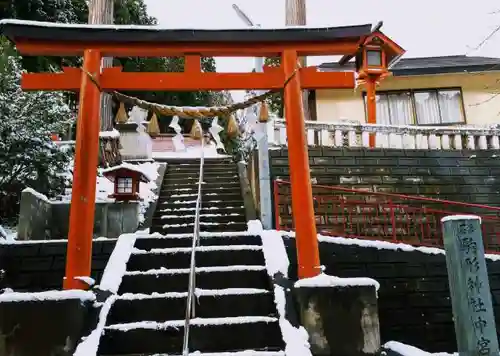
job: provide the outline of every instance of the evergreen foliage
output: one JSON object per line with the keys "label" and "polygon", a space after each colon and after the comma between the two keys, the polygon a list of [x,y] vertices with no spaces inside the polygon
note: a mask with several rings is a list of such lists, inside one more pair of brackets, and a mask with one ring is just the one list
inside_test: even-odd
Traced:
{"label": "evergreen foliage", "polygon": [[70,159],[70,153],[61,150],[51,141],[51,134],[56,133],[60,134],[75,117],[66,103],[62,93],[37,92],[25,92],[20,88],[21,68],[21,59],[7,41],[1,39],[0,44],[0,219],[12,219],[17,215],[21,193],[24,188],[29,187],[49,196],[56,195],[64,189],[65,181],[64,174]]}

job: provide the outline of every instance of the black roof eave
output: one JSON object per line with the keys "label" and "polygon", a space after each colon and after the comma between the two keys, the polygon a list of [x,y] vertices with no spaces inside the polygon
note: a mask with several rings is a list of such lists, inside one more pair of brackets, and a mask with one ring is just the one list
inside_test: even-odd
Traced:
{"label": "black roof eave", "polygon": [[[498,64],[467,65],[460,66],[438,67],[405,68],[392,68],[391,71],[394,76],[410,76],[427,75],[450,74],[470,73],[500,71],[500,60]],[[334,71],[343,69],[354,70],[354,66],[340,66],[335,63],[323,63],[318,67],[320,68]]]}
{"label": "black roof eave", "polygon": [[407,76],[426,75],[449,74],[471,73],[476,72],[483,72],[500,71],[500,63],[496,65],[478,65],[464,66],[442,67],[413,68],[405,69],[393,69],[392,71],[394,76]]}
{"label": "black roof eave", "polygon": [[271,29],[165,29],[146,26],[106,26],[68,25],[18,21],[12,20],[2,20],[0,24],[0,33],[6,36],[13,41],[17,39],[43,41],[55,41],[90,42],[101,42],[124,43],[139,42],[152,43],[169,42],[174,43],[205,42],[283,42],[325,42],[329,41],[363,37],[370,33],[371,25],[316,28],[298,27]]}

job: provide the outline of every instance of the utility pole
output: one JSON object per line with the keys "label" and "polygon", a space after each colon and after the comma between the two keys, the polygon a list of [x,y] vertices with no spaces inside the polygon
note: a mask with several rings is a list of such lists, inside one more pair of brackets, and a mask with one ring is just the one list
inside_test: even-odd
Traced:
{"label": "utility pole", "polygon": [[[114,0],[89,0],[89,11],[88,24],[114,24]],[[100,115],[101,121],[101,131],[110,131],[113,129],[112,100],[112,96],[106,93],[101,93],[101,111]],[[108,68],[113,66],[113,58],[108,57],[102,59],[102,68]]]}
{"label": "utility pole", "polygon": [[[307,19],[306,0],[286,0],[286,26],[305,26],[307,23]],[[302,93],[304,120],[310,120],[310,114],[308,96],[309,98],[309,93],[307,90],[303,90]],[[307,66],[306,57],[301,57],[299,60],[301,67],[303,68]]]}
{"label": "utility pole", "polygon": [[[257,123],[255,139],[256,138],[257,143],[259,172],[259,184],[260,216],[262,225],[264,229],[268,230],[272,229],[273,219],[272,212],[271,187],[269,161],[269,149],[268,126],[273,124],[269,121],[267,122],[261,122]],[[260,24],[254,24],[252,20],[235,4],[233,4],[233,8],[242,21],[246,23],[250,27],[255,28],[259,28]],[[256,57],[255,60],[254,68],[256,72],[263,72],[264,58],[260,57]],[[257,93],[262,95],[262,90]]]}

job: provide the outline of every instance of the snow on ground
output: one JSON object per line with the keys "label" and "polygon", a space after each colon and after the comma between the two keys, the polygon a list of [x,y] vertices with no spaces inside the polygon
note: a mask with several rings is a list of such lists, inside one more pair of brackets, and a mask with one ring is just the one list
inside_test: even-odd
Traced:
{"label": "snow on ground", "polygon": [[4,241],[11,242],[15,241],[17,237],[17,227],[5,226],[0,225],[0,241]]}
{"label": "snow on ground", "polygon": [[53,301],[73,299],[79,299],[82,301],[94,301],[95,297],[94,293],[89,291],[75,290],[71,290],[57,291],[57,290],[42,292],[33,293],[17,292],[7,291],[3,290],[6,291],[0,295],[0,303],[3,302],[43,301]]}
{"label": "snow on ground", "polygon": [[394,341],[389,341],[383,345],[384,348],[391,350],[403,356],[444,356],[459,355],[456,353],[451,354],[449,353],[430,353],[409,345]]}
{"label": "snow on ground", "polygon": [[320,287],[333,287],[338,286],[342,287],[355,286],[374,286],[377,290],[380,288],[380,284],[376,280],[369,278],[365,277],[351,278],[343,278],[327,275],[322,273],[317,276],[310,278],[305,278],[300,280],[295,283],[295,287],[307,287],[311,288]]}

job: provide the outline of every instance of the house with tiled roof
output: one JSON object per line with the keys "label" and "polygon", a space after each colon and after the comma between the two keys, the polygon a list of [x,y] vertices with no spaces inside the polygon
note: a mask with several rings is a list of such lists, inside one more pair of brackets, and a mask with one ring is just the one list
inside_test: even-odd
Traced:
{"label": "house with tiled roof", "polygon": [[[418,58],[402,58],[390,68],[392,75],[384,79],[377,87],[377,123],[389,125],[457,125],[461,124],[474,125],[489,125],[499,122],[500,104],[500,95],[496,95],[500,90],[500,58],[475,57],[460,55],[450,56]],[[311,94],[310,103],[314,102],[311,112],[312,119],[322,122],[338,122],[344,120],[366,122],[366,113],[364,101],[366,97],[365,86],[360,86],[356,89],[317,90]],[[355,65],[352,61],[343,65],[338,63],[323,63],[318,67],[323,71],[355,71]]]}

